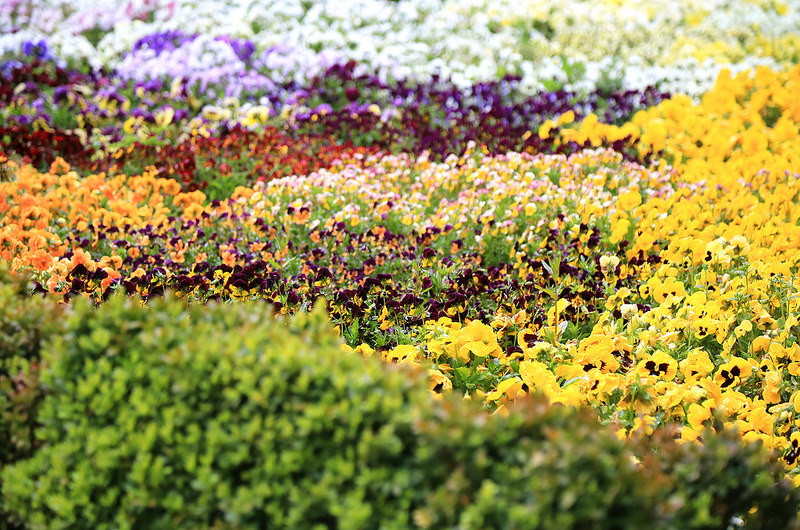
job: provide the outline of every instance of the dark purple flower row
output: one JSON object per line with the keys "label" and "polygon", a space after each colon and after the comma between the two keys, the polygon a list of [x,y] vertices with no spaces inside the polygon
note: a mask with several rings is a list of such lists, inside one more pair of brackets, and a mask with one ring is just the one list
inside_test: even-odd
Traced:
{"label": "dark purple flower row", "polygon": [[[485,146],[491,154],[513,151],[572,153],[584,146],[568,144],[556,147],[552,139],[540,139],[536,133],[544,122],[572,110],[578,120],[594,112],[603,122],[619,124],[628,120],[636,111],[659,103],[671,95],[652,88],[642,91],[595,91],[585,95],[561,91],[524,95],[520,89],[521,77],[509,75],[500,80],[477,83],[463,90],[449,80],[434,77],[427,83],[400,81],[389,84],[381,82],[376,76],[356,73],[356,63],[334,65],[293,96],[310,110],[295,114],[295,127],[300,129],[319,130],[350,138],[357,144],[377,144],[384,148],[416,153],[429,151],[439,158],[451,153],[461,154],[469,142]],[[638,157],[624,140],[611,147],[624,152],[634,159]]]}
{"label": "dark purple flower row", "polygon": [[[552,301],[543,291],[556,285],[546,266],[549,255],[561,255],[560,278],[571,277],[570,286],[560,291],[560,297],[575,302],[563,314],[579,325],[584,318],[576,307],[590,313],[599,310],[610,291],[624,287],[635,289],[635,271],[645,263],[656,263],[661,259],[653,253],[626,259],[627,241],[608,247],[602,240],[599,228],[582,225],[575,237],[555,229],[543,229],[544,246],[524,260],[530,272],[522,278],[511,262],[493,261],[476,250],[475,243],[458,239],[451,225],[403,234],[384,230],[360,232],[350,230],[341,222],[328,229],[286,233],[285,227],[268,225],[263,219],[225,214],[221,216],[229,228],[219,229],[207,215],[197,220],[169,219],[169,224],[134,230],[91,224],[85,233],[67,237],[64,241],[93,253],[127,253],[119,270],[123,276],[103,293],[96,291],[106,274],[99,268],[93,273],[80,264],[67,277],[71,283],[66,298],[88,292],[99,298],[107,298],[115,287],[148,298],[172,290],[196,300],[260,299],[274,304],[279,311],[291,313],[311,305],[318,297],[326,298],[334,322],[349,326],[354,322],[362,323],[351,339],[355,342],[368,342],[374,347],[391,347],[391,331],[407,333],[431,319],[443,317],[462,320],[467,318],[487,320],[501,310],[511,314],[525,307],[531,316],[532,331],[526,340],[534,342],[542,338],[535,330],[546,323],[545,311]],[[175,262],[170,256],[173,250],[190,244],[193,248],[231,247],[245,265],[223,263],[218,255],[197,263]],[[608,277],[600,270],[599,255],[609,251],[617,254],[629,275]],[[570,265],[581,261],[596,263],[592,269]],[[379,338],[376,334],[375,321],[385,324]],[[288,240],[285,245],[273,243],[277,237]],[[418,274],[411,275],[412,263],[418,267]],[[138,269],[146,271],[141,275],[130,274]],[[254,252],[253,242],[262,246]],[[275,255],[265,261],[264,253]]]}

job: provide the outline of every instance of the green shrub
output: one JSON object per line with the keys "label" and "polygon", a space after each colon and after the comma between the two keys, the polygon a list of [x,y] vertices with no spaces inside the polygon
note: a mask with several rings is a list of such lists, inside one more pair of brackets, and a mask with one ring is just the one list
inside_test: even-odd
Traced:
{"label": "green shrub", "polygon": [[[265,306],[253,304],[190,306],[175,300],[152,300],[145,309],[138,300],[114,297],[96,311],[79,302],[67,321],[67,328],[42,354],[49,368],[41,375],[48,392],[39,411],[41,450],[3,470],[7,505],[32,527],[115,528],[536,528],[725,527],[731,515],[747,516],[750,508],[787,504],[772,521],[783,527],[791,524],[799,502],[794,490],[775,488],[781,473],[767,465],[760,451],[727,444],[724,451],[700,451],[657,439],[663,450],[646,440],[628,446],[586,412],[548,405],[539,397],[525,401],[523,410],[504,418],[488,415],[480,406],[451,396],[435,402],[422,374],[342,352],[322,309],[279,324]],[[695,503],[692,496],[714,482],[689,476],[693,458],[704,472],[721,474],[726,484],[756,482],[743,496],[728,487],[710,490],[710,502]],[[633,457],[655,454],[655,464],[643,465]],[[725,464],[747,462],[729,474]],[[726,513],[713,511],[731,500]],[[715,520],[696,516],[705,509]]]}
{"label": "green shrub", "polygon": [[[0,469],[13,462],[31,456],[37,445],[34,436],[37,418],[37,410],[43,396],[39,380],[40,351],[45,338],[59,333],[62,310],[55,300],[31,294],[34,286],[29,275],[22,273],[12,273],[5,267],[0,267]],[[14,528],[15,524],[9,515],[0,507],[0,528]]]}
{"label": "green shrub", "polygon": [[510,417],[486,417],[484,412],[472,407],[454,407],[437,421],[428,422],[421,430],[429,450],[435,452],[439,464],[450,471],[444,485],[431,484],[433,489],[427,506],[419,511],[418,518],[433,528],[644,528],[653,527],[660,490],[635,463],[629,450],[609,429],[601,427],[595,417],[587,411],[550,404],[545,398],[525,399]]}
{"label": "green shrub", "polygon": [[55,339],[46,357],[51,367],[41,378],[50,391],[40,411],[41,437],[47,444],[33,458],[5,470],[9,503],[33,526],[74,526],[91,528],[108,523],[118,528],[291,527],[327,527],[340,520],[356,528],[377,520],[403,526],[426,473],[420,468],[404,469],[405,459],[416,451],[413,420],[418,410],[424,411],[429,398],[419,378],[343,352],[323,312],[293,319],[288,328],[278,325],[265,307],[251,304],[192,306],[169,300],[153,300],[143,309],[137,301],[116,297],[96,311],[77,303],[66,333]]}
{"label": "green shrub", "polygon": [[623,444],[612,432],[599,426],[597,417],[589,411],[549,404],[545,399],[534,398],[520,401],[506,418],[485,419],[478,410],[457,408],[443,421],[427,423],[420,433],[427,439],[426,447],[438,453],[438,460],[451,470],[447,488],[435,490],[422,514],[432,527],[489,528],[728,528],[737,521],[747,528],[796,528],[800,494],[785,477],[776,455],[768,455],[759,444],[744,444],[733,430],[705,433],[705,444],[681,444],[673,431],[666,428]]}
{"label": "green shrub", "polygon": [[713,429],[709,428],[703,436],[703,443],[680,444],[676,440],[677,436],[668,429],[660,429],[654,435],[633,440],[632,447],[641,458],[642,465],[650,471],[669,478],[670,482],[662,486],[661,498],[669,503],[670,512],[664,515],[666,520],[672,528],[730,528],[732,521],[739,521],[734,525],[753,529],[798,528],[799,491],[783,476],[783,467],[776,454],[767,454],[760,443],[743,444],[735,430],[723,429],[723,422],[717,418]]}

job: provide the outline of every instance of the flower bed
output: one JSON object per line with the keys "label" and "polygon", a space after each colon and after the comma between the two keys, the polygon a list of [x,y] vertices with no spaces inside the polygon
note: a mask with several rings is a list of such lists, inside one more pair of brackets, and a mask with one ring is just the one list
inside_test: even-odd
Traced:
{"label": "flower bed", "polygon": [[[556,11],[540,3],[523,19],[462,3],[436,10],[422,2],[345,2],[359,17],[327,7],[264,8],[245,5],[249,25],[234,25],[236,10],[224,11],[214,31],[201,15],[173,30],[188,6],[181,3],[68,14],[64,27],[82,27],[77,37],[56,32],[48,42],[25,40],[38,30],[24,7],[15,7],[10,20],[27,28],[0,40],[15,56],[1,65],[0,117],[0,262],[33,275],[34,290],[69,307],[85,297],[101,310],[111,297],[137,297],[147,306],[173,294],[192,305],[266,303],[276,314],[305,314],[321,299],[349,357],[364,356],[424,369],[431,401],[463,396],[510,425],[535,393],[548,404],[586,409],[628,443],[667,435],[692,448],[709,442],[714,432],[735,431],[741,444],[760,443],[783,463],[783,473],[800,486],[800,307],[798,299],[800,192],[800,75],[793,26],[798,6],[763,2],[676,9],[671,19],[647,4],[580,10],[568,2]],[[591,20],[599,30],[614,21],[622,29],[600,46],[575,41],[572,34]],[[461,520],[415,504],[414,524]],[[284,46],[276,46],[267,35],[278,21],[291,21]],[[485,47],[451,54],[448,47],[484,36]],[[435,39],[466,19],[469,30],[437,45]],[[306,42],[301,35],[322,23],[331,28]],[[103,68],[87,69],[75,61],[88,56]],[[561,64],[551,80],[542,76],[549,64]],[[623,74],[597,74],[613,62]],[[66,522],[68,509],[49,507]],[[49,430],[48,445],[62,440]]]}

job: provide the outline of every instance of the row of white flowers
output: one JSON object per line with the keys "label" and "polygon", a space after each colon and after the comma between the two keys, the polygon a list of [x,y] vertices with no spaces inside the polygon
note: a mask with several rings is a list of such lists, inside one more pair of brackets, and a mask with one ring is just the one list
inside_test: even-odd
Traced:
{"label": "row of white flowers", "polygon": [[[136,76],[179,75],[187,68],[193,74],[204,67],[238,70],[229,48],[208,38],[167,56],[131,58],[128,53],[137,40],[152,33],[175,29],[211,37],[221,35],[251,39],[261,53],[277,46],[289,51],[270,73],[273,80],[302,79],[317,72],[333,58],[354,59],[379,70],[383,76],[425,78],[437,72],[463,84],[511,73],[521,73],[530,91],[553,85],[553,81],[570,89],[586,90],[610,81],[631,89],[659,83],[663,89],[697,95],[709,88],[721,68],[743,69],[762,64],[779,67],[798,60],[800,53],[800,0],[702,0],[402,0],[394,2],[386,0],[132,0],[122,3],[111,0],[96,0],[85,5],[65,0],[6,0],[0,7],[0,53],[15,54],[23,41],[45,38],[60,57],[136,72]],[[97,29],[107,32],[94,47],[86,37],[86,32]]]}

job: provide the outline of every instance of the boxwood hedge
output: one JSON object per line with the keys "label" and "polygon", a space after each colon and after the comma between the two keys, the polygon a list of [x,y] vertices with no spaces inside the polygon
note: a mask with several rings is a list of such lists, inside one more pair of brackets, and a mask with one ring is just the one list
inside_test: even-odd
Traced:
{"label": "boxwood hedge", "polygon": [[[63,326],[62,307],[55,301],[34,293],[35,286],[28,275],[11,273],[4,265],[0,270],[0,470],[8,464],[32,455],[38,443],[34,436],[34,431],[37,424],[37,411],[43,395],[39,380],[40,351],[46,338],[59,334]],[[5,512],[0,503],[0,527],[13,528],[17,527],[11,515]],[[0,493],[4,486],[0,480]]]}

